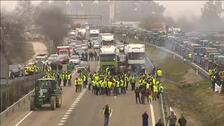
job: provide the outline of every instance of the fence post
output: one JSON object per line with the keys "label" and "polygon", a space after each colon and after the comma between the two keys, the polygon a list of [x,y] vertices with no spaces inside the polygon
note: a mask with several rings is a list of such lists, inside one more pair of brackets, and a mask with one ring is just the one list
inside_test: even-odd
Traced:
{"label": "fence post", "polygon": [[161,108],[163,121],[164,126],[166,126],[166,120],[164,108],[163,95],[161,92],[160,95]]}

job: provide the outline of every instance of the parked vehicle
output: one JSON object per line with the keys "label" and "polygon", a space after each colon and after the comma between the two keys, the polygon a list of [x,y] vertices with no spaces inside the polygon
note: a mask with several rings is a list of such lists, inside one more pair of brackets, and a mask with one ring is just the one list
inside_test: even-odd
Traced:
{"label": "parked vehicle", "polygon": [[25,75],[24,74],[24,70],[22,65],[18,64],[13,64],[15,65],[9,65],[9,76],[11,79]]}
{"label": "parked vehicle", "polygon": [[57,63],[60,64],[65,64],[69,63],[69,56],[67,55],[59,55],[57,58]]}
{"label": "parked vehicle", "polygon": [[77,65],[78,64],[79,64],[81,60],[80,61],[80,56],[78,55],[72,55],[69,62],[71,62]]}
{"label": "parked vehicle", "polygon": [[53,110],[56,108],[60,108],[62,104],[62,89],[59,85],[56,80],[47,78],[41,78],[43,79],[38,79],[38,80],[35,84],[35,88],[34,93],[31,98],[30,103],[30,110],[35,110],[42,107],[42,105],[49,104],[52,111]]}

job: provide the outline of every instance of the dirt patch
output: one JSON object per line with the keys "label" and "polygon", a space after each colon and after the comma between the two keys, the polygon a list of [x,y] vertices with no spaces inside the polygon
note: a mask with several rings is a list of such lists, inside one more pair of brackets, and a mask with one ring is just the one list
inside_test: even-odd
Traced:
{"label": "dirt patch", "polygon": [[203,77],[202,79],[201,75],[198,74],[198,72],[192,69],[189,69],[185,75],[184,74],[183,79],[180,84],[192,84],[203,80]]}
{"label": "dirt patch", "polygon": [[31,59],[30,58],[27,62],[26,60],[26,63],[33,62],[34,59],[37,54],[48,54],[47,48],[45,44],[43,43],[45,42],[39,41],[30,41],[30,43],[32,43],[33,50],[34,54]]}

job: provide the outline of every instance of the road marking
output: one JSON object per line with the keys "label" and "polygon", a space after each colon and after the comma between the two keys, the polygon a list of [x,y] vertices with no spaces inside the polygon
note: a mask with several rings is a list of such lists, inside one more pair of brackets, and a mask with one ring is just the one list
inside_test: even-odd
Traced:
{"label": "road marking", "polygon": [[64,124],[69,117],[69,116],[71,113],[75,108],[79,102],[80,100],[83,96],[87,90],[88,89],[83,89],[83,90],[75,100],[66,112],[61,119],[58,124],[58,126],[60,126],[64,125]]}
{"label": "road marking", "polygon": [[152,126],[156,125],[155,124],[155,118],[153,106],[151,101],[150,106],[150,108],[151,112],[150,110],[151,114],[152,122]]}
{"label": "road marking", "polygon": [[63,126],[65,124],[63,123],[58,123],[59,126]]}
{"label": "road marking", "polygon": [[17,126],[21,124],[33,111],[31,111],[23,117],[15,126]]}
{"label": "road marking", "polygon": [[110,117],[112,116],[113,110],[111,108],[111,112]]}

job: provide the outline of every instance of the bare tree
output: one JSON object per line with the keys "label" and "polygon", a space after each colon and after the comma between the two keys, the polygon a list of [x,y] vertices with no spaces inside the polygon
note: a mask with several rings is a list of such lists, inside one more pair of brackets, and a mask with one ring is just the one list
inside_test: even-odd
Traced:
{"label": "bare tree", "polygon": [[205,4],[201,10],[202,13],[199,26],[199,29],[203,31],[218,31],[222,30],[223,32],[224,26],[224,22],[221,18],[221,14],[223,13],[222,2],[223,1],[217,0],[209,0],[209,1],[205,3]]}

